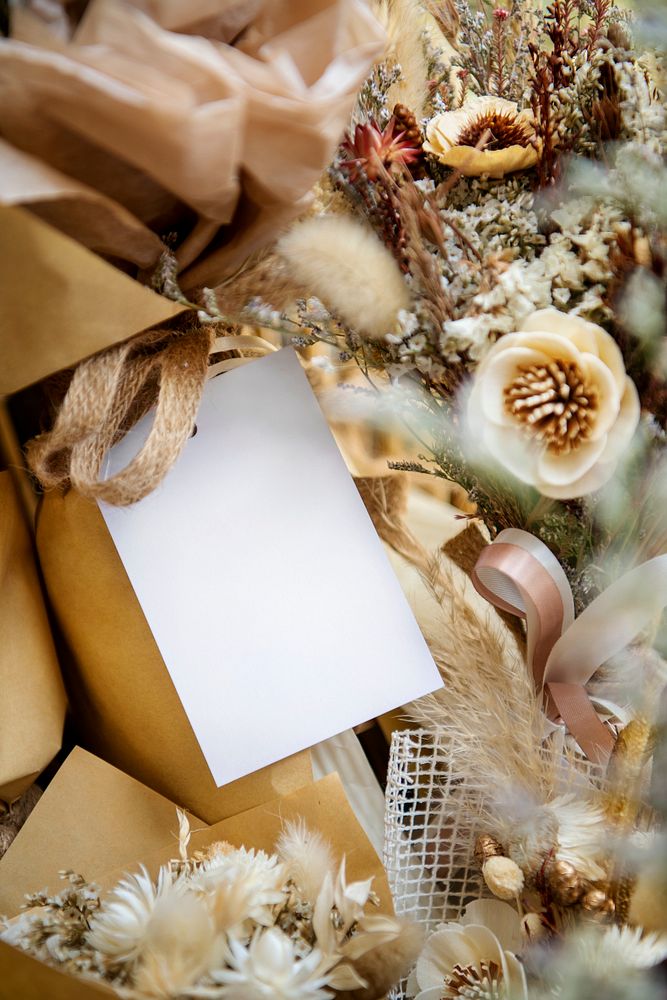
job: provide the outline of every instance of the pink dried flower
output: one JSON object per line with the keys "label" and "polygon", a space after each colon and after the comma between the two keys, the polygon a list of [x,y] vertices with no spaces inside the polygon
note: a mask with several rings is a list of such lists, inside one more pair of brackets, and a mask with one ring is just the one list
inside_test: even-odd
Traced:
{"label": "pink dried flower", "polygon": [[342,168],[350,171],[350,180],[355,181],[363,172],[371,182],[378,179],[382,168],[391,171],[398,167],[407,166],[418,161],[421,155],[421,149],[415,146],[405,131],[396,131],[399,127],[394,115],[382,131],[374,121],[356,125],[353,137],[348,135],[340,148],[350,157],[340,164]]}

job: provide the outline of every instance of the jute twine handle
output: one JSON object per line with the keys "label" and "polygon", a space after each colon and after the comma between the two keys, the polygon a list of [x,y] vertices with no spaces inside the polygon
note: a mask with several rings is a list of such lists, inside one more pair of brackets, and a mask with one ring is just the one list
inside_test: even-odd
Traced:
{"label": "jute twine handle", "polygon": [[[27,447],[28,464],[45,490],[70,485],[84,496],[118,506],[126,506],[141,500],[157,487],[176,460],[192,432],[206,379],[247,363],[252,357],[240,356],[245,351],[256,357],[274,351],[275,347],[262,338],[246,334],[215,337],[212,326],[201,326],[185,332],[155,329],[107,350],[80,364],[76,370],[51,431],[37,436]],[[151,430],[142,448],[123,470],[108,479],[101,478],[105,455],[152,405],[156,412]],[[209,355],[231,354],[237,355],[209,364]]]}
{"label": "jute twine handle", "polygon": [[[177,458],[192,432],[207,373],[208,357],[213,338],[210,328],[200,327],[185,333],[155,329],[82,362],[76,370],[51,431],[35,438],[28,446],[27,454],[29,465],[45,490],[69,484],[84,496],[119,506],[129,505],[145,497],[158,485]],[[156,407],[151,430],[142,448],[123,470],[106,480],[100,477],[106,453],[153,403]]]}

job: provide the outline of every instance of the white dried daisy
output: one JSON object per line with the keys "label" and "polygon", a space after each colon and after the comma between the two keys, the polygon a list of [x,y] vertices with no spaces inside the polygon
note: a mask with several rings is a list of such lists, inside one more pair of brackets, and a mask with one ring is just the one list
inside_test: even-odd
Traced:
{"label": "white dried daisy", "polygon": [[175,881],[167,868],[161,868],[155,884],[143,867],[138,874],[125,876],[102,903],[100,910],[91,921],[90,929],[86,937],[89,944],[100,953],[115,962],[135,962],[145,946],[147,930],[157,903],[169,896],[181,897],[184,890],[182,881]]}
{"label": "white dried daisy", "polygon": [[325,961],[317,948],[306,957],[299,959],[289,938],[276,927],[256,933],[247,947],[236,941],[230,941],[231,953],[227,960],[229,968],[213,972],[212,980],[223,987],[219,996],[225,1000],[323,1000],[332,996],[332,992],[326,989],[327,981],[326,973],[331,967],[331,963]]}
{"label": "white dried daisy", "polygon": [[611,925],[594,934],[578,935],[574,940],[576,949],[592,974],[604,978],[623,968],[638,969],[648,969],[662,962],[667,956],[667,935],[654,933],[644,934],[641,928],[625,926]]}
{"label": "white dried daisy", "polygon": [[178,997],[222,964],[226,948],[225,937],[218,933],[211,915],[204,901],[192,892],[168,894],[157,900],[146,929],[142,950],[133,978],[133,985],[144,995],[157,997]]}
{"label": "white dried daisy", "polygon": [[249,919],[266,926],[273,923],[272,908],[285,900],[286,869],[275,855],[267,855],[264,851],[242,848],[230,850],[223,848],[210,855],[201,865],[189,882],[193,887],[207,896],[220,927],[230,932],[235,926]]}

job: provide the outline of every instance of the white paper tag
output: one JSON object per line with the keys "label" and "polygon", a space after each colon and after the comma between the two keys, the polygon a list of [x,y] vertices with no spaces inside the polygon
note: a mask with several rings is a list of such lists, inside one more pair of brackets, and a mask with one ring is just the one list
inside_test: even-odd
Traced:
{"label": "white paper tag", "polygon": [[[217,785],[223,785],[442,686],[439,674],[299,362],[292,349],[284,349],[212,380],[206,387],[197,420],[197,431],[159,489],[130,509],[99,505],[126,571]],[[111,452],[107,476],[123,467],[138,450],[147,432],[147,417]]]}

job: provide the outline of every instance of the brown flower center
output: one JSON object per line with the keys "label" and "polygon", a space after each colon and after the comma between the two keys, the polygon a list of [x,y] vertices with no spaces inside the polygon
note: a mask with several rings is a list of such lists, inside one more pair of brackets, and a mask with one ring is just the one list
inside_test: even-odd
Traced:
{"label": "brown flower center", "polygon": [[459,998],[474,998],[474,1000],[501,1000],[507,996],[501,967],[495,962],[481,962],[479,970],[473,966],[464,967],[456,965],[451,974],[446,980],[442,1000],[459,1000]]}
{"label": "brown flower center", "polygon": [[476,147],[486,134],[484,145],[484,150],[493,150],[504,149],[514,145],[525,147],[529,145],[531,136],[529,129],[525,123],[511,114],[506,114],[490,111],[480,115],[468,123],[462,130],[457,139],[457,145]]}
{"label": "brown flower center", "polygon": [[568,453],[576,448],[590,437],[598,407],[598,394],[596,388],[587,381],[576,364],[559,360],[555,360],[545,365],[534,365],[521,367],[513,381],[504,391],[506,409],[524,428],[529,435],[546,444],[547,448],[557,453]]}

